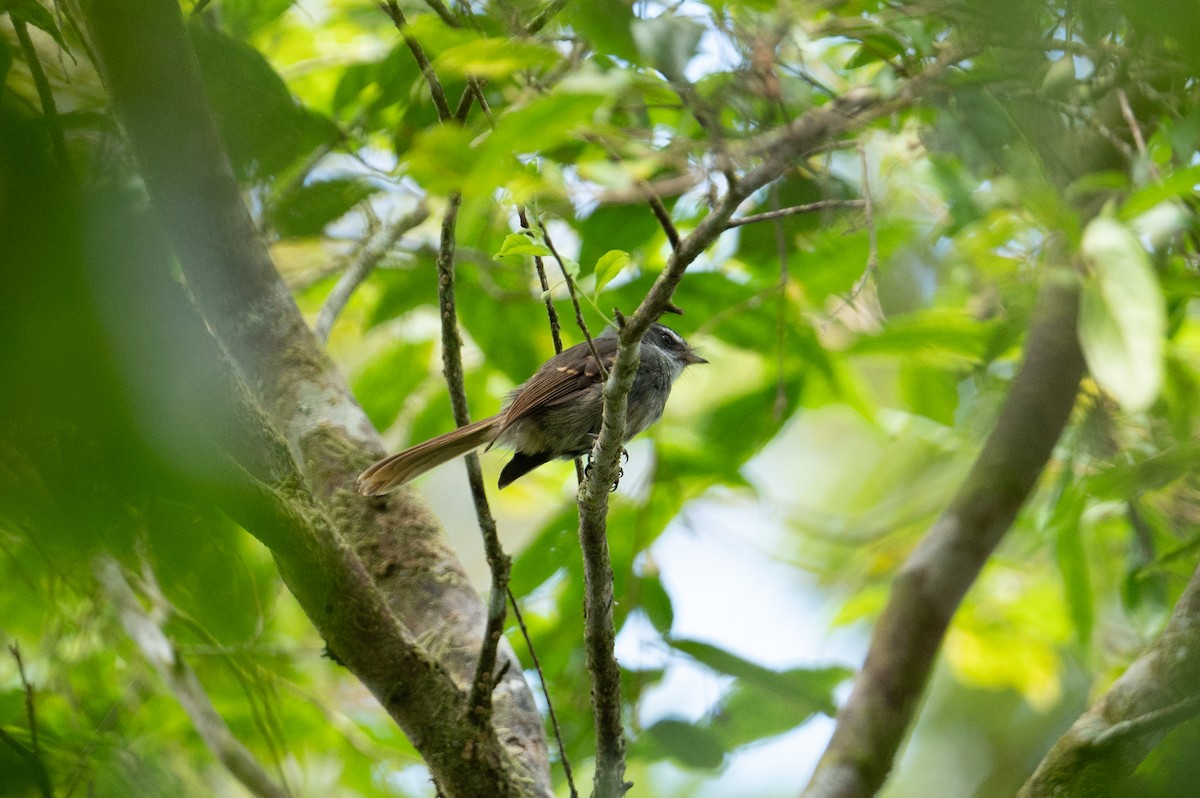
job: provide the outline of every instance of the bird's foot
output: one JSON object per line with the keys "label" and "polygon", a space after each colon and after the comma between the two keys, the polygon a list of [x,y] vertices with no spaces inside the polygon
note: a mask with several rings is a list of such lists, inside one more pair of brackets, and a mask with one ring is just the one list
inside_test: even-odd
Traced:
{"label": "bird's foot", "polygon": [[[589,450],[587,456],[587,462],[583,470],[584,478],[590,480],[594,465],[592,451]],[[619,486],[619,482],[624,474],[623,468],[618,467],[617,474],[608,492],[615,492]],[[621,453],[621,459],[623,463],[629,462],[629,455],[626,449],[622,446]]]}

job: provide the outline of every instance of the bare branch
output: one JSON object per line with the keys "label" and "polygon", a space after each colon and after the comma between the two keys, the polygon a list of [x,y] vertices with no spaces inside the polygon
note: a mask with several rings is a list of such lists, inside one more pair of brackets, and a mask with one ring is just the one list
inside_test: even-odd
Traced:
{"label": "bare branch", "polygon": [[[542,256],[534,256],[533,260],[543,294],[543,299],[546,309],[552,338],[556,354],[563,351],[560,322],[553,302]],[[533,233],[525,206],[518,206],[518,217],[523,230]]]}
{"label": "bare branch", "polygon": [[569,295],[572,302],[575,313],[576,322],[584,336],[599,371],[603,379],[608,379],[608,370],[599,355],[594,343],[593,338],[583,317],[581,306],[578,299],[576,286],[563,258],[557,250],[544,223],[538,219],[539,228],[542,234],[543,239],[559,267],[567,286]]}
{"label": "bare branch", "polygon": [[534,34],[540,31],[555,16],[567,5],[568,0],[552,0],[529,24],[526,29],[527,34]]}
{"label": "bare branch", "polygon": [[[507,589],[512,561],[504,551],[498,536],[495,520],[490,510],[477,453],[471,452],[464,458],[473,501],[492,578],[485,631],[468,701],[472,720],[482,724],[490,723],[498,646],[503,636]],[[457,215],[462,196],[456,193],[451,196],[443,218],[441,240],[437,259],[439,314],[441,320],[443,369],[449,392],[456,425],[464,426],[470,423],[461,355],[462,341],[458,328],[455,294],[454,256]]]}
{"label": "bare branch", "polygon": [[448,26],[454,28],[461,27],[461,22],[455,14],[440,0],[425,0],[426,5],[437,14],[440,19]]}
{"label": "bare branch", "polygon": [[836,208],[856,208],[865,206],[865,200],[857,199],[844,200],[840,199],[828,199],[740,217],[731,218],[726,225],[726,229],[764,221],[769,221],[784,218],[789,216]]}
{"label": "bare branch", "polygon": [[454,118],[443,89],[421,44],[409,32],[406,18],[395,0],[388,0],[381,4],[381,8],[389,17],[401,35],[406,45],[413,55],[427,83],[440,120],[444,122]]}
{"label": "bare branch", "polygon": [[417,226],[428,217],[428,209],[421,203],[410,212],[370,239],[358,254],[354,261],[343,273],[330,292],[318,313],[314,326],[314,332],[322,343],[327,342],[332,326],[357,288],[366,280],[378,265],[397,244],[405,233]]}
{"label": "bare branch", "polygon": [[516,620],[524,638],[533,664],[538,675],[544,698],[546,700],[548,713],[555,736],[569,789],[570,795],[574,798],[578,795],[574,780],[569,758],[566,751],[560,726],[547,685],[544,673],[524,620],[516,597],[509,588],[508,595]]}

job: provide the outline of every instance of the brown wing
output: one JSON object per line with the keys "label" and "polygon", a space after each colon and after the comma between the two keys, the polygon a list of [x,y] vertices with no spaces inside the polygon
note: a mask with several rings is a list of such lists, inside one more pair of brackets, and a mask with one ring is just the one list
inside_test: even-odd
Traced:
{"label": "brown wing", "polygon": [[[499,432],[541,407],[557,405],[571,400],[601,381],[601,374],[589,346],[585,342],[571,347],[547,361],[517,392],[512,402],[503,413],[503,418]],[[614,335],[594,338],[594,344],[606,371],[612,368],[618,344]]]}

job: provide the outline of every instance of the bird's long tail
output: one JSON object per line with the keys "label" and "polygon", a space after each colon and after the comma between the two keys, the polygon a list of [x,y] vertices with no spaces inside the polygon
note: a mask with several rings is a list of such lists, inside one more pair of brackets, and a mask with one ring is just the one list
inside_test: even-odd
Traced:
{"label": "bird's long tail", "polygon": [[378,461],[357,477],[357,488],[362,495],[376,495],[386,493],[403,485],[417,476],[439,465],[469,452],[491,441],[495,433],[495,428],[502,419],[502,415],[496,415],[453,430]]}

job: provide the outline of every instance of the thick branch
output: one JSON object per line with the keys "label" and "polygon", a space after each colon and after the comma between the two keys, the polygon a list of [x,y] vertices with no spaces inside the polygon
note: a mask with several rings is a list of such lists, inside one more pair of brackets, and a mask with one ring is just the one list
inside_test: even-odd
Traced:
{"label": "thick branch", "polygon": [[[549,794],[548,762],[542,723],[518,667],[510,667],[496,691],[496,727],[505,729],[504,745],[522,764],[519,778],[506,771],[502,755],[490,759],[487,745],[469,752],[486,763],[463,760],[464,750],[433,750],[450,739],[476,740],[454,699],[437,707],[420,696],[428,679],[430,695],[445,695],[442,667],[460,688],[471,680],[485,616],[484,608],[429,510],[410,490],[372,501],[357,496],[352,487],[357,472],[383,452],[381,442],[301,316],[259,238],[221,148],[176,4],[167,0],[93,0],[85,5],[104,76],[157,211],[166,225],[189,288],[207,320],[270,419],[281,430],[304,477],[281,502],[313,491],[325,511],[358,552],[348,549],[328,521],[316,524],[317,538],[300,538],[299,550],[277,554],[288,585],[312,576],[305,568],[321,568],[329,592],[314,591],[300,598],[307,612],[339,654],[409,732],[446,794]],[[273,500],[264,494],[239,522],[270,524],[273,516],[249,511]],[[486,787],[455,784],[470,769],[494,778]],[[438,669],[405,642],[419,638],[438,654]],[[387,651],[371,653],[373,633],[394,641]],[[280,533],[246,527],[266,538],[289,536],[287,524]],[[516,664],[510,648],[503,647],[505,661]],[[289,483],[272,481],[269,493]],[[386,607],[375,591],[386,592]]]}
{"label": "thick branch", "polygon": [[875,627],[866,662],[840,715],[834,735],[804,795],[810,798],[863,798],[876,794],[890,770],[896,751],[914,716],[945,631],[963,596],[1015,517],[1037,481],[1069,417],[1084,367],[1076,336],[1077,289],[1066,275],[1055,275],[1046,282],[1032,323],[1023,363],[988,440],[950,507],[944,512],[895,577],[889,601]]}
{"label": "thick branch", "polygon": [[1200,569],[1196,570],[1180,598],[1161,636],[1056,743],[1018,794],[1023,798],[1040,798],[1059,795],[1104,795],[1129,775],[1174,725],[1200,714],[1200,601]]}

